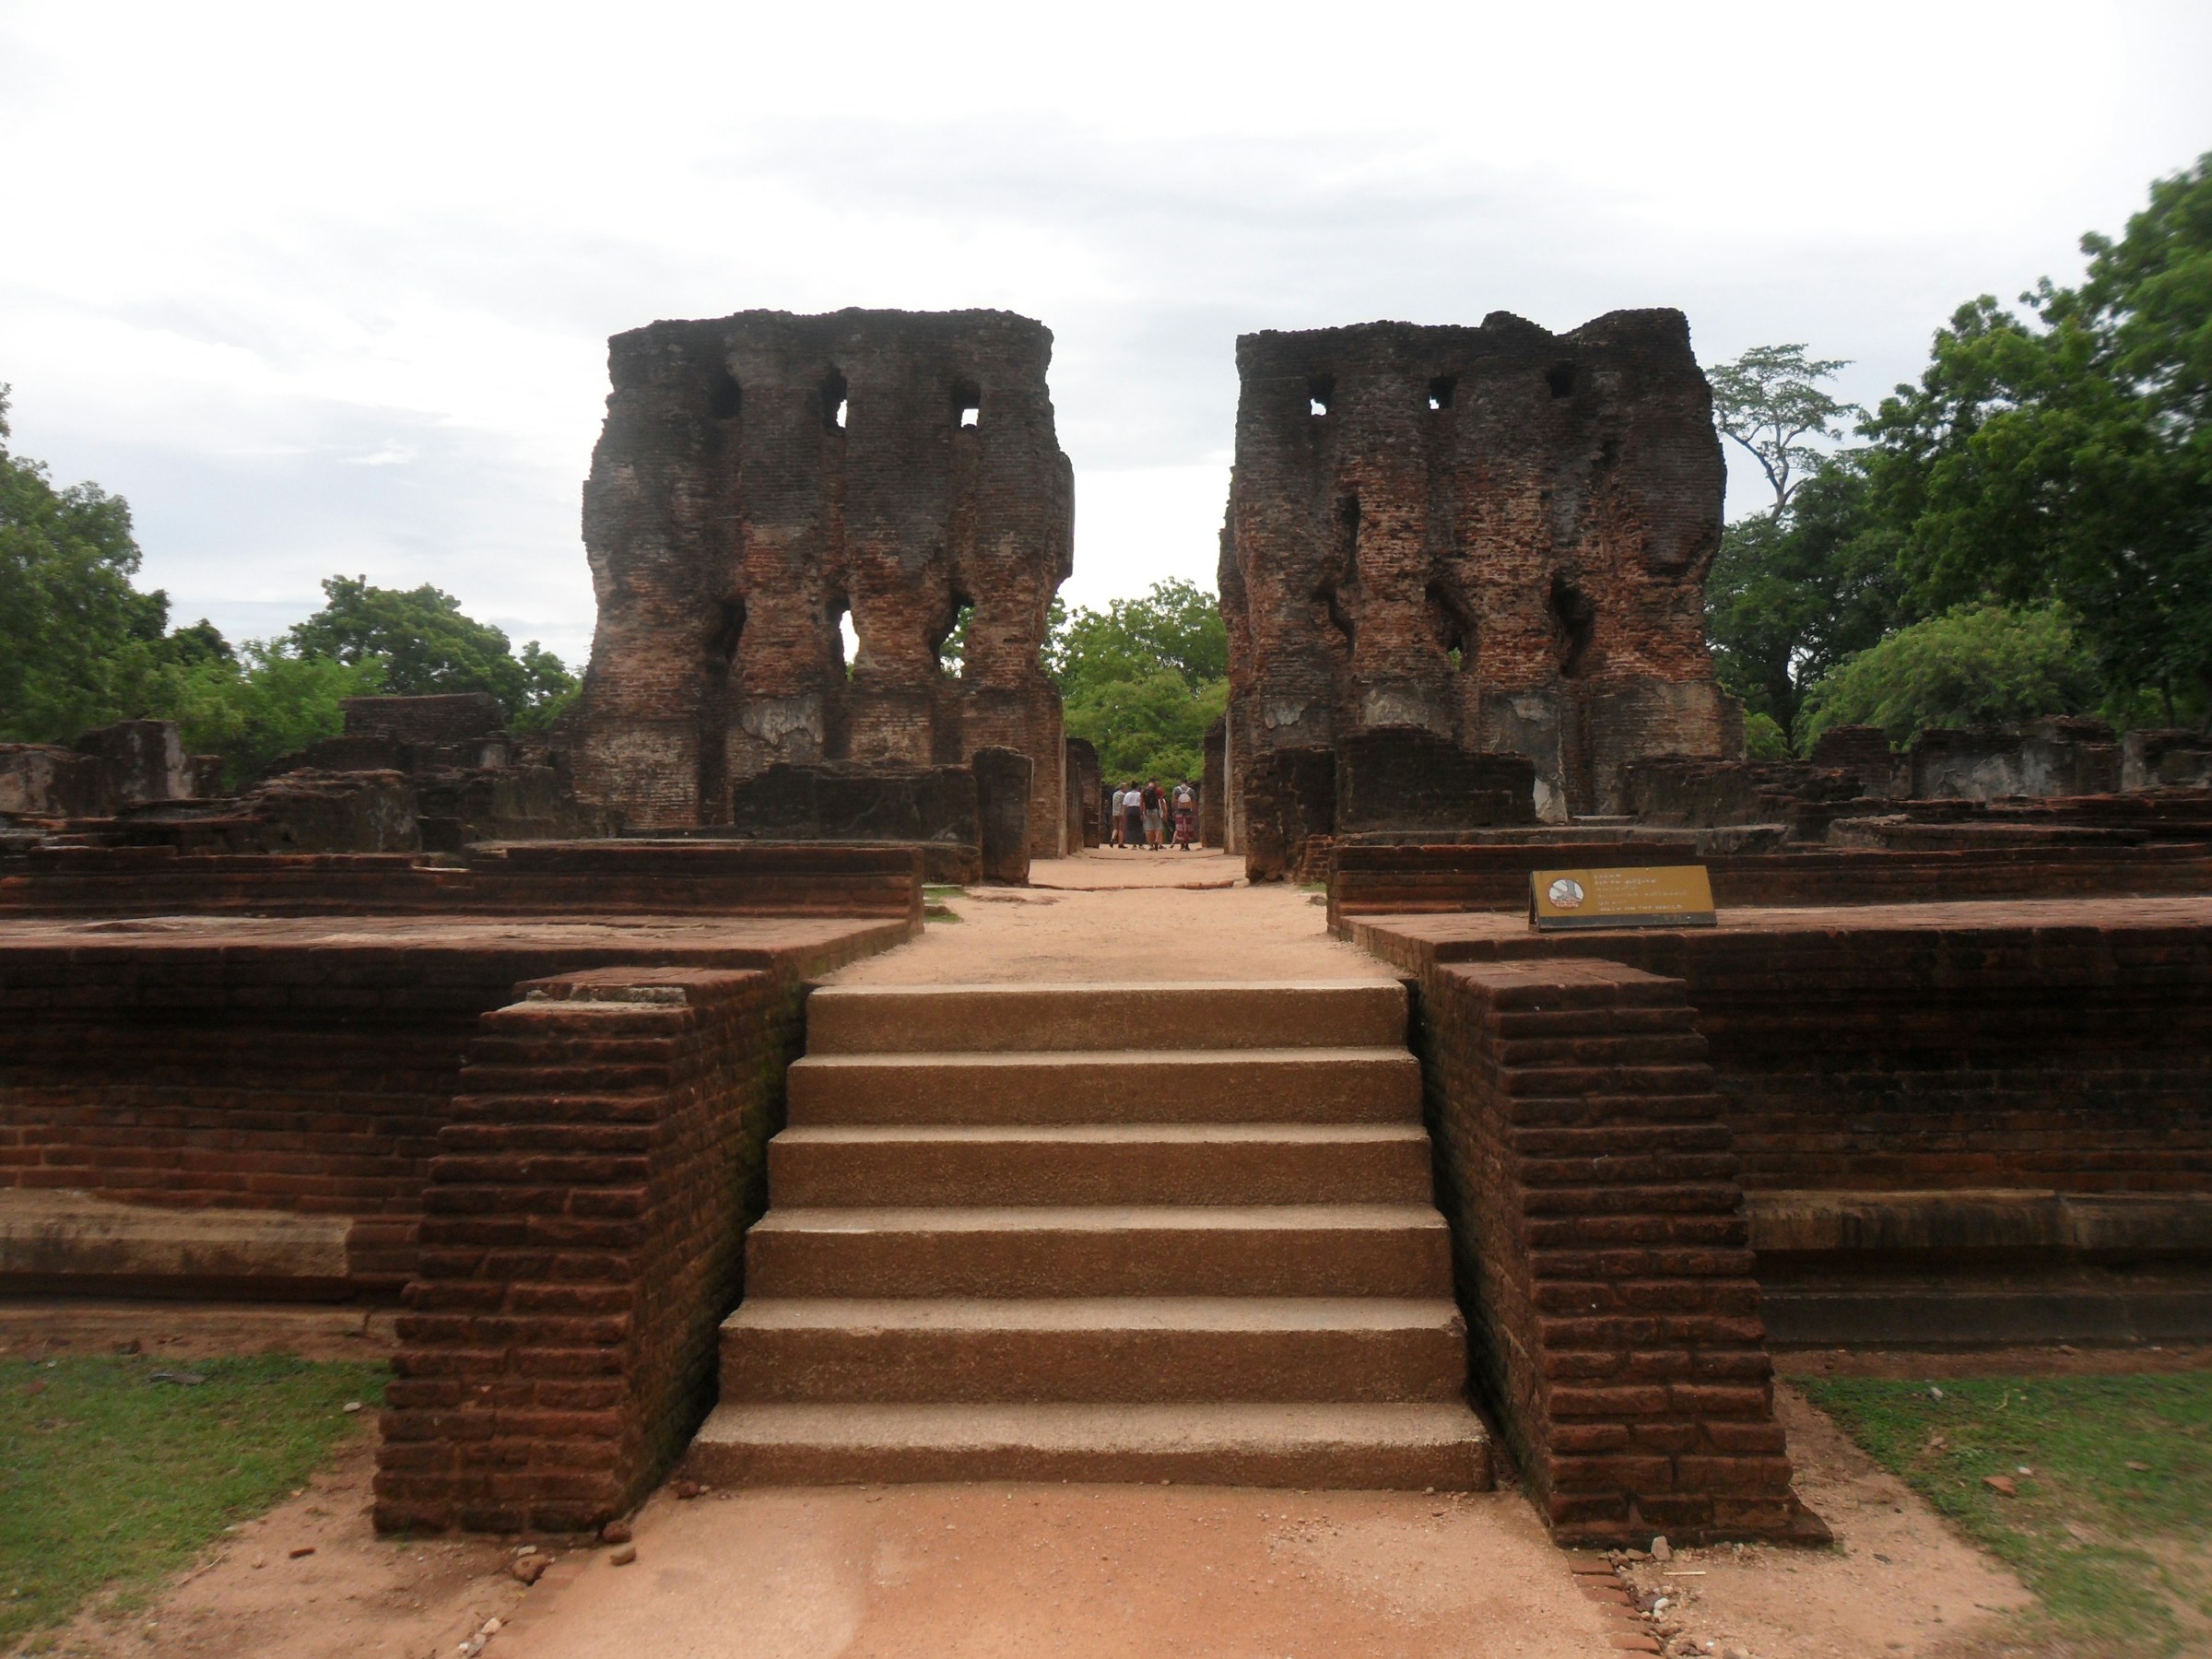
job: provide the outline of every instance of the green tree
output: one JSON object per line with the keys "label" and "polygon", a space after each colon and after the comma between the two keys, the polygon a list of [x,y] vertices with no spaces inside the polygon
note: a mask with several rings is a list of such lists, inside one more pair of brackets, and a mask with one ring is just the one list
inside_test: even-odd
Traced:
{"label": "green tree", "polygon": [[1989,600],[2019,606],[2063,603],[2113,699],[2155,693],[2168,719],[2212,709],[2212,154],[2183,173],[2158,182],[2119,241],[2087,235],[2088,275],[2077,289],[2043,283],[2021,300],[2032,313],[2025,319],[1985,296],[1959,309],[1938,335],[1918,386],[1900,385],[1862,428],[1877,444],[1869,464],[1880,510],[1902,531],[1901,569],[1930,606]]}
{"label": "green tree", "polygon": [[343,731],[342,700],[383,690],[383,665],[374,657],[351,665],[329,656],[302,654],[288,641],[247,641],[241,648],[163,665],[150,676],[141,712],[154,717],[176,720],[187,752],[223,756],[227,783],[234,788],[254,777],[273,760]]}
{"label": "green tree", "polygon": [[577,684],[559,658],[530,641],[518,660],[504,631],[467,617],[454,597],[429,584],[406,591],[375,587],[363,577],[335,576],[324,581],[324,606],[289,630],[288,643],[300,657],[328,657],[347,665],[379,665],[385,691],[401,696],[481,690],[497,697],[511,718],[520,717],[565,697]]}
{"label": "green tree", "polygon": [[1720,683],[1753,714],[1773,722],[1784,753],[1793,745],[1806,688],[1846,658],[1875,644],[1901,616],[1902,582],[1896,571],[1898,535],[1873,510],[1867,478],[1855,453],[1824,460],[1793,489],[1788,504],[1742,518],[1726,526],[1706,585],[1708,630]]}
{"label": "green tree", "polygon": [[0,739],[61,742],[125,713],[135,662],[149,662],[164,637],[169,605],[164,593],[139,593],[131,582],[142,562],[126,502],[88,482],[55,488],[43,464],[12,455],[7,447],[8,387],[0,384]]}
{"label": "green tree", "polygon": [[1826,440],[1858,406],[1836,399],[1820,385],[1848,365],[1847,359],[1809,359],[1802,342],[1753,347],[1734,361],[1708,369],[1717,428],[1754,458],[1775,493],[1775,509],[1786,507],[1802,481],[1818,467],[1827,453],[1809,440]]}
{"label": "green tree", "polygon": [[1805,704],[1803,739],[1808,746],[1824,729],[1840,724],[1877,724],[1900,745],[1924,729],[2016,723],[2046,715],[2079,712],[2096,705],[2100,693],[2097,677],[2080,651],[2072,619],[2057,606],[2018,610],[1975,604],[1903,628],[1841,664],[1809,689]]}
{"label": "green tree", "polygon": [[1164,667],[1175,671],[1193,691],[1228,676],[1228,636],[1215,595],[1185,580],[1172,579],[1156,583],[1143,598],[1112,600],[1103,613],[1084,608],[1060,614],[1045,646],[1045,667],[1065,696],[1078,696],[1090,685],[1145,677]]}
{"label": "green tree", "polygon": [[1159,582],[1143,597],[1112,601],[1104,612],[1079,608],[1070,614],[1055,604],[1045,652],[1046,667],[1064,694],[1067,732],[1095,744],[1106,780],[1199,778],[1205,731],[1227,706],[1228,636],[1214,595],[1184,580]]}

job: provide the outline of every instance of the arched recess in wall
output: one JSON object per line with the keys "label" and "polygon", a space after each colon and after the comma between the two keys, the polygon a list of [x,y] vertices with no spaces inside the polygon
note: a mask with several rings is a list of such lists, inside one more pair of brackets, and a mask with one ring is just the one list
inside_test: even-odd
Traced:
{"label": "arched recess in wall", "polygon": [[743,595],[732,595],[719,602],[701,653],[702,687],[699,715],[697,817],[701,825],[727,823],[730,806],[727,744],[735,669],[747,620],[747,608]]}
{"label": "arched recess in wall", "polygon": [[819,390],[820,407],[825,430],[841,434],[846,428],[849,409],[849,390],[846,379],[841,371],[832,366],[825,375]]}
{"label": "arched recess in wall", "polygon": [[949,678],[964,678],[970,654],[969,633],[976,608],[973,600],[956,588],[949,594],[950,605],[944,622],[934,641],[934,649],[940,673]]}
{"label": "arched recess in wall", "polygon": [[1554,645],[1560,676],[1568,679],[1581,678],[1590,670],[1596,619],[1595,606],[1581,590],[1562,575],[1555,574],[1550,586],[1549,608],[1552,620]]}
{"label": "arched recess in wall", "polygon": [[1454,588],[1440,581],[1430,584],[1425,598],[1437,643],[1456,673],[1472,672],[1476,665],[1477,624],[1473,609]]}
{"label": "arched recess in wall", "polygon": [[1356,596],[1358,586],[1358,554],[1361,515],[1360,502],[1357,494],[1348,494],[1338,500],[1334,528],[1335,545],[1334,571],[1317,586],[1312,598],[1321,617],[1340,638],[1347,658],[1355,643],[1357,621],[1347,594]]}

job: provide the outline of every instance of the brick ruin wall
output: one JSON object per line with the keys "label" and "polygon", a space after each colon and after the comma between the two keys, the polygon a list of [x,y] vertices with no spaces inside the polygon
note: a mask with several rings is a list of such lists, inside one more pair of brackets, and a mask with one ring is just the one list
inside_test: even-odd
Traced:
{"label": "brick ruin wall", "polygon": [[[777,764],[847,761],[900,771],[968,764],[983,747],[1011,747],[1031,761],[1030,853],[1046,857],[1063,852],[1065,784],[1060,700],[1041,666],[1048,606],[1072,564],[1073,469],[1058,447],[1046,379],[1052,335],[1041,324],[999,311],[928,313],[850,310],[818,317],[755,311],[712,321],[657,323],[610,341],[612,394],[584,495],[583,528],[599,611],[591,664],[573,729],[578,794],[618,811],[633,833],[724,823],[732,785]],[[940,646],[966,615],[960,672],[940,668]],[[849,616],[859,647],[848,664],[840,624]]]}
{"label": "brick ruin wall", "polygon": [[376,1483],[376,1523],[383,1530],[573,1531],[594,1527],[634,1506],[688,1441],[709,1404],[718,1323],[742,1294],[743,1230],[765,1206],[765,1143],[781,1123],[784,1067],[802,1046],[802,994],[787,976],[704,970],[614,969],[543,980],[481,1022],[429,1174],[418,1269],[400,1320]]}
{"label": "brick ruin wall", "polygon": [[1354,731],[1415,727],[1473,751],[1517,751],[1535,762],[1543,817],[1618,811],[1622,765],[1647,754],[1740,755],[1741,712],[1715,684],[1703,634],[1703,581],[1720,537],[1724,472],[1707,388],[1677,312],[1614,312],[1561,336],[1503,312],[1475,328],[1384,324],[1241,336],[1235,465],[1218,580],[1230,642],[1230,774],[1236,810],[1279,752],[1334,749]]}
{"label": "brick ruin wall", "polygon": [[1421,1043],[1441,1203],[1453,1225],[1461,1298],[1470,1315],[1477,1387],[1495,1414],[1556,1538],[1565,1542],[1647,1544],[1654,1531],[1678,1541],[1799,1535],[1814,1526],[1794,1496],[1783,1428],[1772,1416],[1771,1374],[1735,1162],[1682,982],[1606,962],[1555,962],[1430,967],[1421,979]]}

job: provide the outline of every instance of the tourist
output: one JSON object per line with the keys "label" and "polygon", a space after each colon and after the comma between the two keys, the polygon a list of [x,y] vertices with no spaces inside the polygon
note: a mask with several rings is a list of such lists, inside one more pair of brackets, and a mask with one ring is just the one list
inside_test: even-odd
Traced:
{"label": "tourist", "polygon": [[1124,797],[1124,844],[1134,847],[1144,846],[1145,828],[1142,806],[1142,793],[1139,785],[1133,780],[1129,784]]}
{"label": "tourist", "polygon": [[1155,778],[1147,782],[1140,795],[1146,850],[1163,850],[1164,797]]}
{"label": "tourist", "polygon": [[1176,785],[1172,797],[1172,813],[1175,848],[1189,851],[1195,842],[1197,829],[1197,796],[1190,782],[1186,779]]}
{"label": "tourist", "polygon": [[1124,845],[1124,815],[1126,791],[1118,785],[1112,792],[1109,818],[1109,846],[1119,847]]}

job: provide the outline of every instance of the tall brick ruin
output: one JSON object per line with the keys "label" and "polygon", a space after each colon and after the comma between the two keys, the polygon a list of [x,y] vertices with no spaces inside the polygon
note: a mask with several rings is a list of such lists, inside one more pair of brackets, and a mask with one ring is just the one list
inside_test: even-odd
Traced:
{"label": "tall brick ruin", "polygon": [[1425,733],[1470,751],[1516,751],[1535,762],[1535,806],[1544,818],[1619,811],[1622,765],[1654,752],[1721,757],[1741,754],[1741,712],[1716,686],[1703,635],[1703,581],[1722,532],[1724,471],[1707,387],[1677,311],[1612,312],[1563,335],[1500,312],[1474,327],[1387,324],[1240,336],[1235,468],[1218,577],[1231,645],[1229,772],[1237,806],[1249,786],[1362,732]]}
{"label": "tall brick ruin", "polygon": [[[599,610],[591,666],[575,730],[578,794],[617,811],[631,833],[724,823],[733,786],[777,763],[838,763],[902,771],[968,763],[987,746],[1016,750],[1031,761],[1030,851],[1057,855],[1065,830],[1061,708],[1040,661],[1049,603],[1072,565],[1072,467],[1057,445],[1046,377],[1052,335],[1040,323],[1002,312],[914,312],[850,310],[815,317],[757,310],[713,321],[660,322],[611,339],[609,409],[584,494],[583,528]],[[940,668],[940,647],[965,614],[965,651],[958,674]],[[859,648],[847,663],[840,623],[850,616]]]}

